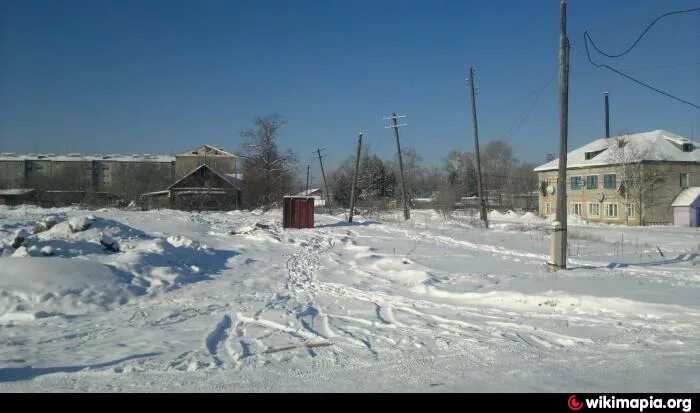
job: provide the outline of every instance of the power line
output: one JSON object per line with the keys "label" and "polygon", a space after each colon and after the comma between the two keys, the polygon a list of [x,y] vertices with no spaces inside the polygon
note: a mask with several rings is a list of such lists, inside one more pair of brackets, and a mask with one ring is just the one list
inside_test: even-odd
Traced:
{"label": "power line", "polygon": [[[528,92],[523,94],[516,98],[509,101],[506,105],[500,106],[485,113],[480,114],[480,118],[489,118],[496,115],[502,116],[503,111],[512,108],[521,104],[528,101],[533,95],[541,93],[542,89],[546,88],[552,80],[546,80],[542,85]],[[557,73],[557,68],[554,68],[552,76]],[[478,95],[478,89],[477,92]]]}
{"label": "power line", "polygon": [[[633,67],[623,68],[618,70],[633,71],[631,72],[637,71],[652,70],[672,68],[685,67],[695,66],[700,65],[700,62],[687,62],[689,63],[684,63],[664,65],[647,66]],[[571,74],[580,75],[587,75],[597,73],[594,69],[593,71],[575,71]]]}
{"label": "power line", "polygon": [[668,16],[672,15],[681,14],[700,11],[700,7],[691,9],[669,12],[664,14],[658,17],[652,21],[635,41],[630,47],[621,53],[617,54],[609,54],[603,51],[596,46],[588,31],[584,31],[584,39],[590,40],[593,47],[601,54],[607,57],[611,58],[615,58],[620,57],[628,53],[636,46],[646,33],[650,30],[653,25],[661,19]]}
{"label": "power line", "polygon": [[526,113],[524,117],[518,124],[514,129],[512,126],[508,133],[506,140],[510,140],[513,134],[518,132],[525,123],[529,117],[539,101],[543,93],[547,88],[554,80],[556,76],[558,68],[555,68],[549,78],[539,89],[536,93],[536,96],[532,104]]}
{"label": "power line", "polygon": [[603,67],[616,73],[643,86],[675,100],[693,107],[696,109],[700,110],[700,106],[696,104],[683,99],[661,90],[642,81],[632,77],[606,64],[601,64],[593,62],[590,56],[588,48],[588,44],[586,41],[586,54],[588,59],[591,64],[598,68]]}
{"label": "power line", "polygon": [[672,15],[700,11],[700,7],[692,9],[677,11],[666,13],[658,17],[649,25],[629,48],[620,54],[609,54],[604,52],[597,47],[587,30],[584,33],[584,42],[587,60],[593,65],[598,68],[603,67],[647,88],[680,102],[691,106],[700,111],[700,105],[688,101],[661,90],[651,85],[622,72],[606,64],[594,62],[591,58],[588,45],[589,41],[595,50],[607,57],[616,58],[624,55],[630,52],[639,42],[654,24],[662,18]]}

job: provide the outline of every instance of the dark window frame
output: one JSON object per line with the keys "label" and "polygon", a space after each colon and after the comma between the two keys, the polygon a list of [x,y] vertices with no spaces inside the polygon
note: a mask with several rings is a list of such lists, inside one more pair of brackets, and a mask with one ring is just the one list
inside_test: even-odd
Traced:
{"label": "dark window frame", "polygon": [[[616,174],[612,173],[613,174],[605,174],[603,175],[604,179],[603,178],[604,184],[604,189],[616,189],[616,183],[617,179],[616,178]],[[613,177],[610,180],[609,177]]]}
{"label": "dark window frame", "polygon": [[586,189],[597,189],[598,187],[598,175],[590,175],[586,176]]}
{"label": "dark window frame", "polygon": [[[581,190],[583,186],[583,181],[582,176],[570,176],[570,190]],[[575,188],[574,182],[578,183],[577,184]]]}

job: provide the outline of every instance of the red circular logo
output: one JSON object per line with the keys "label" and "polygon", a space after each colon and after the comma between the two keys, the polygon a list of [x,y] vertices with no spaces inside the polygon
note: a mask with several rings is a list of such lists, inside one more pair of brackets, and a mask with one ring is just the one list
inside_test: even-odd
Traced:
{"label": "red circular logo", "polygon": [[583,403],[577,401],[576,399],[576,395],[571,395],[568,399],[568,406],[572,411],[576,411],[580,410],[583,406]]}

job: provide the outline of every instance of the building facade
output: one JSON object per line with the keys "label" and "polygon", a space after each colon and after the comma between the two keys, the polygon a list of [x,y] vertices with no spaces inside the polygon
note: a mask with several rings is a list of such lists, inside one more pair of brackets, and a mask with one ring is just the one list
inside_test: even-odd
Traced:
{"label": "building facade", "polygon": [[167,188],[174,182],[204,164],[221,174],[230,174],[236,171],[236,155],[208,145],[204,145],[176,156],[143,154],[127,155],[92,155],[70,154],[65,155],[43,154],[18,155],[10,153],[0,153],[0,190],[19,189],[34,189],[37,204],[48,206],[81,203],[105,205],[119,204],[137,199],[142,194]]}
{"label": "building facade", "polygon": [[[574,214],[590,221],[629,225],[673,224],[674,220],[673,202],[684,189],[700,186],[700,144],[666,131],[658,130],[649,132],[600,139],[568,153],[566,180],[568,214]],[[557,194],[558,159],[535,168],[540,183],[539,214],[546,217],[555,214]]]}
{"label": "building facade", "polygon": [[220,174],[238,174],[237,167],[237,156],[220,148],[217,148],[210,145],[203,145],[182,153],[175,156],[175,178],[180,179],[200,166],[205,164]]}

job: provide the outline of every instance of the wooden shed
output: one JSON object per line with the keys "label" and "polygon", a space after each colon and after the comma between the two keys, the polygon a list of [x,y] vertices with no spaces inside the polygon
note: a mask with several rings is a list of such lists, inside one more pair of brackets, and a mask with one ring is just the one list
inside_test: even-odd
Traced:
{"label": "wooden shed", "polygon": [[314,228],[314,204],[315,198],[311,196],[284,196],[283,215],[283,228]]}
{"label": "wooden shed", "polygon": [[239,179],[231,174],[221,174],[214,170],[206,164],[202,164],[171,185],[167,190],[153,192],[142,194],[139,201],[143,209],[162,208],[167,208],[191,211],[214,210],[228,210],[237,209],[240,203],[241,191],[239,187]]}

